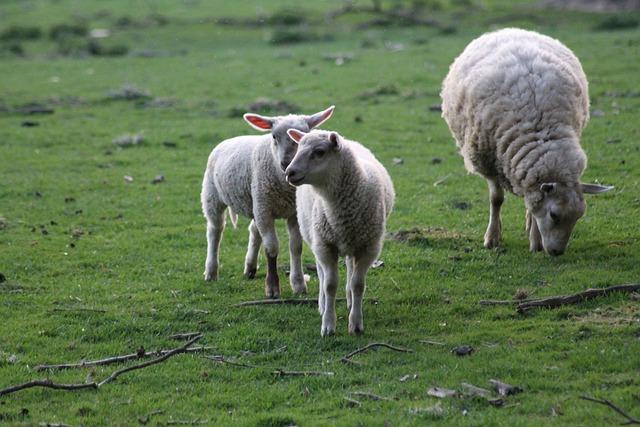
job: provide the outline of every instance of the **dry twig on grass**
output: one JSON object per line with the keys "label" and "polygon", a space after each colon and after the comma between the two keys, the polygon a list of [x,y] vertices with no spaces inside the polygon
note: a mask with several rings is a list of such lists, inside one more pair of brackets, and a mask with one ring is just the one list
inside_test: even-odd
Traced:
{"label": "dry twig on grass", "polygon": [[43,380],[35,380],[15,386],[13,386],[0,390],[0,396],[7,395],[27,388],[38,387],[66,390],[93,389],[97,389],[108,383],[113,381],[119,376],[127,372],[140,369],[163,362],[176,354],[185,353],[188,347],[203,336],[199,335],[190,340],[182,346],[178,348],[169,351],[163,355],[152,360],[128,367],[123,368],[113,372],[110,376],[100,382],[96,383],[95,381],[87,383],[77,384],[58,384],[49,379]]}
{"label": "dry twig on grass", "polygon": [[430,345],[440,346],[444,346],[445,344],[445,343],[429,340],[419,340],[420,343]]}
{"label": "dry twig on grass", "polygon": [[601,399],[596,398],[588,396],[580,396],[581,399],[592,402],[600,404],[607,406],[616,412],[624,417],[627,421],[621,424],[624,425],[628,425],[635,424],[640,425],[640,419],[635,418],[629,415],[623,410],[609,400]]}
{"label": "dry twig on grass", "polygon": [[365,352],[373,348],[379,347],[383,347],[398,352],[413,352],[413,350],[406,348],[396,347],[392,345],[384,343],[371,343],[364,347],[355,350],[340,359],[343,363],[354,363],[350,359],[357,354]]}
{"label": "dry twig on grass", "polygon": [[526,303],[533,301],[535,301],[538,299],[526,299],[520,300],[514,299],[516,300],[480,300],[479,303],[481,305],[516,305]]}
{"label": "dry twig on grass", "polygon": [[559,307],[564,305],[580,303],[580,302],[598,297],[605,296],[611,293],[618,292],[632,292],[640,290],[640,284],[625,284],[608,287],[609,288],[598,288],[590,289],[574,294],[548,297],[533,300],[521,303],[517,306],[517,312],[524,313],[531,309],[544,307],[549,308]]}
{"label": "dry twig on grass", "polygon": [[490,379],[489,382],[494,388],[498,393],[499,395],[506,396],[519,393],[523,391],[521,387],[517,386],[513,386],[495,379]]}
{"label": "dry twig on grass", "polygon": [[[69,363],[45,365],[39,365],[35,367],[35,371],[52,370],[59,370],[99,366],[112,364],[156,356],[163,356],[172,350],[164,350],[150,351],[140,351],[131,354],[109,357],[102,359],[90,361],[85,361],[74,363]],[[201,347],[191,347],[184,350],[185,353],[193,353],[215,349],[207,346]]]}
{"label": "dry twig on grass", "polygon": [[282,369],[278,369],[272,372],[276,376],[332,376],[336,374],[334,372],[320,371],[287,371]]}
{"label": "dry twig on grass", "polygon": [[369,392],[359,391],[354,391],[356,392],[351,392],[349,393],[351,396],[362,397],[370,399],[376,401],[393,401],[394,399],[377,395],[373,393]]}
{"label": "dry twig on grass", "polygon": [[259,366],[241,363],[228,360],[225,356],[221,355],[215,355],[213,356],[203,356],[207,359],[222,363],[227,364],[234,366],[250,368],[259,368]]}

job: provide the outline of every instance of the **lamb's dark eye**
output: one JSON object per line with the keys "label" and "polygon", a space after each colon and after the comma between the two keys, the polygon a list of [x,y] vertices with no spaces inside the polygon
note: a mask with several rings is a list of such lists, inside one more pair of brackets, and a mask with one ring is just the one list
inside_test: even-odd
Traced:
{"label": "lamb's dark eye", "polygon": [[313,157],[317,158],[321,158],[323,155],[324,157],[325,151],[323,150],[314,150],[312,153]]}
{"label": "lamb's dark eye", "polygon": [[551,221],[557,222],[559,221],[559,217],[556,213],[552,211],[551,213],[550,211],[550,218],[553,220]]}

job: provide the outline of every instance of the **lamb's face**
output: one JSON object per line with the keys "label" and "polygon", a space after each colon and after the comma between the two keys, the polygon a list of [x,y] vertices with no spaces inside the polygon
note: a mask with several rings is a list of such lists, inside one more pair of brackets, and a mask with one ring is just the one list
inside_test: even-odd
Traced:
{"label": "lamb's face", "polygon": [[306,134],[291,128],[288,132],[293,139],[299,141],[299,145],[297,153],[285,172],[287,181],[292,185],[297,186],[304,184],[321,184],[328,174],[329,169],[334,162],[334,158],[339,150],[339,135],[334,132],[316,131]]}
{"label": "lamb's face", "polygon": [[557,256],[563,254],[568,244],[573,229],[576,223],[584,214],[586,206],[579,183],[573,186],[560,183],[546,183],[541,185],[539,190],[526,195],[525,202],[529,211],[534,217],[542,239],[542,244],[545,251],[552,256]]}
{"label": "lamb's face", "polygon": [[287,130],[292,128],[304,132],[309,132],[309,127],[307,121],[304,116],[286,116],[276,119],[271,131],[272,135],[271,149],[277,163],[281,168],[283,172],[285,171],[295,156],[298,149],[298,144],[287,134]]}

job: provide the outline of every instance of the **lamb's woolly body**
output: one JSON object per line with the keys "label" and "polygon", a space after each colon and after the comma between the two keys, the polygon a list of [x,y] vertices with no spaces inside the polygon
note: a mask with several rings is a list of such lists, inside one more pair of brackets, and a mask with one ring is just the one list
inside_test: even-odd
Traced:
{"label": "lamb's woolly body", "polygon": [[237,213],[250,218],[254,218],[254,212],[259,212],[270,215],[274,218],[288,218],[295,215],[295,188],[291,187],[285,180],[283,171],[274,158],[271,148],[271,134],[234,137],[222,142],[213,150],[209,157],[202,191],[203,206],[210,206],[207,200],[213,197]]}
{"label": "lamb's woolly body", "polygon": [[443,114],[455,138],[468,170],[490,178],[496,178],[502,187],[522,196],[531,188],[543,182],[577,183],[586,166],[586,157],[578,142],[589,115],[588,83],[579,61],[569,49],[555,39],[532,32],[516,29],[506,29],[486,34],[471,42],[451,66],[442,88]]}
{"label": "lamb's woolly body", "polygon": [[319,243],[335,247],[340,256],[352,255],[356,256],[373,250],[377,257],[382,247],[386,219],[393,208],[394,196],[393,184],[387,172],[368,149],[354,141],[342,140],[339,159],[333,170],[334,174],[329,175],[325,185],[321,187],[309,185],[300,186],[297,191],[298,209],[298,220],[303,238],[312,247]]}

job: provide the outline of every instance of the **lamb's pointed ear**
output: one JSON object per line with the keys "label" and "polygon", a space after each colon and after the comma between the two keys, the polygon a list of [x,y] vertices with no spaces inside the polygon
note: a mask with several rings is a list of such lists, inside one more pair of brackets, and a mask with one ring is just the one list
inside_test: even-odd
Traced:
{"label": "lamb's pointed ear", "polygon": [[297,143],[299,143],[302,138],[307,134],[303,132],[293,128],[287,130],[287,133],[290,138]]}
{"label": "lamb's pointed ear", "polygon": [[335,106],[333,105],[325,110],[306,117],[306,120],[310,130],[320,125],[326,121],[332,116]]}
{"label": "lamb's pointed ear", "polygon": [[332,146],[335,150],[340,150],[342,143],[342,137],[336,132],[330,132],[329,135],[329,141],[331,142]]}
{"label": "lamb's pointed ear", "polygon": [[588,194],[598,194],[602,193],[607,192],[615,188],[614,186],[605,186],[597,184],[587,183],[581,183],[581,188],[583,193]]}
{"label": "lamb's pointed ear", "polygon": [[265,131],[269,131],[273,128],[274,119],[270,117],[260,115],[251,113],[247,113],[242,116],[246,122],[255,129],[265,132]]}

